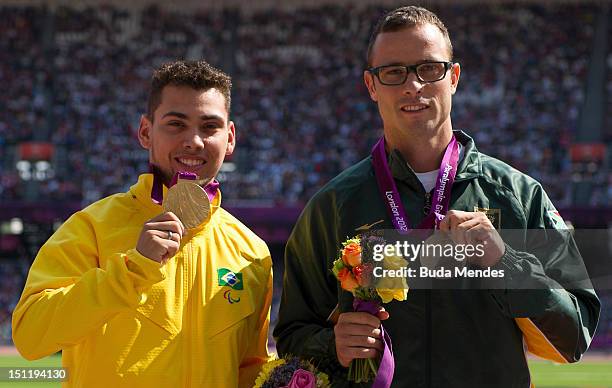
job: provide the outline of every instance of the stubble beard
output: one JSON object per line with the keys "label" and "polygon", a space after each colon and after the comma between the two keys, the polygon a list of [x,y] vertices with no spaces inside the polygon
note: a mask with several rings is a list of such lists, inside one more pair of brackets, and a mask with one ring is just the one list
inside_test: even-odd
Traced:
{"label": "stubble beard", "polygon": [[171,171],[166,170],[161,167],[156,154],[152,149],[150,155],[150,159],[149,163],[152,167],[153,173],[162,178],[163,183],[166,187],[170,187],[170,185],[175,174]]}

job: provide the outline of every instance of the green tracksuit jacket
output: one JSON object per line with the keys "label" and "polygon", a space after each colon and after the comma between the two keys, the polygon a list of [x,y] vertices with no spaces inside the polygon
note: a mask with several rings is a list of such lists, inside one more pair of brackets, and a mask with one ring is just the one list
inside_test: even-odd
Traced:
{"label": "green tracksuit jacket", "polygon": [[[395,362],[394,387],[530,387],[531,380],[525,355],[527,351],[561,363],[577,362],[588,348],[599,318],[600,303],[591,286],[565,289],[559,285],[574,279],[584,279],[582,260],[571,235],[567,232],[565,240],[554,248],[557,252],[539,257],[506,244],[506,252],[497,266],[505,271],[507,280],[526,277],[538,284],[537,290],[514,289],[510,284],[503,290],[411,289],[405,302],[394,301],[384,306],[391,316],[383,325],[392,338]],[[375,179],[371,157],[367,157],[332,180],[311,199],[298,220],[286,246],[284,283],[278,323],[274,331],[280,356],[289,353],[316,360],[331,376],[334,386],[347,386],[346,369],[337,363],[331,313],[338,304],[341,311],[350,311],[350,294],[340,290],[338,282],[330,270],[343,241],[367,227],[393,229]],[[454,133],[464,149],[452,191],[450,209],[473,211],[477,208],[499,209],[496,227],[503,229],[528,229],[553,230],[560,220],[553,217],[556,210],[538,182],[498,160],[478,152],[472,139],[460,130]],[[417,177],[398,152],[394,151],[388,156],[389,166],[396,183],[409,219],[416,225],[422,220],[426,194]]]}

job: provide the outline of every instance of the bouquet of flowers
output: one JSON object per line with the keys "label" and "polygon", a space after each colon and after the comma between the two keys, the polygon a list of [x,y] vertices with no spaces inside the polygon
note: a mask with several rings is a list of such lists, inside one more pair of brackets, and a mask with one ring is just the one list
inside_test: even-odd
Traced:
{"label": "bouquet of flowers", "polygon": [[[382,303],[388,303],[394,300],[402,301],[406,299],[408,288],[405,277],[382,277],[375,279],[374,270],[375,266],[381,266],[383,270],[397,270],[407,266],[407,261],[400,256],[384,256],[381,262],[374,262],[372,253],[374,244],[384,244],[384,239],[374,236],[364,236],[351,238],[343,242],[338,259],[334,261],[332,271],[340,283],[342,289],[350,292],[354,295],[353,307],[355,311],[367,312],[376,316]],[[381,332],[385,345],[385,351],[380,359],[354,359],[349,366],[348,379],[357,383],[369,381],[378,377],[379,369],[384,374],[375,382],[375,386],[388,386],[393,375],[394,365],[390,339],[381,326]]]}
{"label": "bouquet of flowers", "polygon": [[316,367],[310,362],[294,356],[287,357],[270,361],[262,366],[262,370],[258,376],[255,383],[254,388],[330,388],[329,377],[324,373],[317,371]]}

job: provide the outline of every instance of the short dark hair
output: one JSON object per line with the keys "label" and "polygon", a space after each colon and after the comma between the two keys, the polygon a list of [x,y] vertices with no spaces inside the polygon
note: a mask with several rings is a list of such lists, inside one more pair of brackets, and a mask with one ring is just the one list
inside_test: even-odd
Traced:
{"label": "short dark hair", "polygon": [[147,115],[150,120],[153,121],[154,112],[161,103],[161,97],[164,87],[169,85],[190,87],[196,90],[200,90],[217,89],[225,98],[227,111],[230,112],[231,98],[231,77],[203,60],[195,61],[180,61],[166,63],[157,68],[152,75],[147,107]]}
{"label": "short dark hair", "polygon": [[449,60],[453,59],[453,49],[447,28],[441,20],[432,12],[424,8],[416,6],[404,6],[386,13],[383,17],[379,19],[370,37],[367,52],[367,61],[368,67],[372,66],[371,59],[373,46],[378,35],[385,32],[395,32],[400,31],[406,28],[414,27],[418,25],[430,24],[436,26],[441,31],[448,46],[450,56]]}

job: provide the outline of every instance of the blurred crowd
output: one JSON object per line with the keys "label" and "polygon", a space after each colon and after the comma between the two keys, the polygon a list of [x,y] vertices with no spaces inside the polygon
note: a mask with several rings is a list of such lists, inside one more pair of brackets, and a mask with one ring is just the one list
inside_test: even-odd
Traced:
{"label": "blurred crowd", "polygon": [[[362,80],[367,40],[373,21],[383,13],[383,9],[369,8],[364,9],[329,7],[294,14],[274,11],[244,20],[238,30],[240,45],[238,52],[236,119],[248,127],[246,142],[251,169],[248,174],[233,182],[251,188],[255,197],[281,194],[281,200],[304,200],[341,169],[366,155],[380,131],[375,105],[368,99]],[[572,173],[568,152],[583,96],[586,72],[592,36],[593,9],[581,7],[550,8],[518,6],[453,6],[435,10],[448,25],[455,48],[455,60],[461,63],[463,72],[453,103],[453,125],[474,136],[480,149],[505,161],[540,180],[559,206],[569,205],[571,198],[569,182]],[[257,183],[262,176],[268,176],[274,190],[269,194]]]}
{"label": "blurred crowd", "polygon": [[30,262],[26,260],[12,260],[8,261],[0,261],[0,345],[7,345],[12,343],[11,330],[11,314],[18,301],[22,291],[29,268]]}
{"label": "blurred crowd", "polygon": [[[85,9],[0,8],[0,34],[10,38],[0,41],[0,81],[9,88],[0,98],[0,149],[4,150],[24,140],[45,140],[57,145],[53,161],[54,177],[40,184],[41,197],[49,199],[76,199],[88,204],[103,196],[127,189],[139,173],[146,171],[146,153],[137,143],[135,132],[145,107],[147,83],[152,68],[168,60],[204,58],[232,74],[234,81],[233,118],[237,124],[239,145],[232,161],[237,169],[222,173],[224,197],[229,202],[256,200],[277,204],[301,205],[323,184],[347,166],[366,156],[382,129],[374,102],[370,101],[362,81],[366,47],[372,24],[386,10],[377,7],[329,6],[293,11],[271,10],[249,14],[221,10],[183,13],[153,7],[130,11],[105,6]],[[583,97],[597,6],[561,5],[457,5],[434,9],[446,23],[454,43],[455,59],[462,64],[461,81],[453,102],[453,125],[475,137],[480,149],[539,179],[558,206],[570,205],[572,170],[568,153]],[[14,167],[15,158],[5,154],[0,175],[0,199],[21,199],[23,186]],[[591,205],[606,203],[611,193],[604,192]]]}
{"label": "blurred crowd", "polygon": [[[48,141],[55,145],[52,178],[40,183],[40,199],[80,201],[84,205],[115,192],[127,190],[139,174],[147,170],[147,153],[139,147],[136,136],[140,115],[145,111],[148,82],[152,68],[173,59],[204,59],[232,74],[234,85],[231,117],[237,125],[238,147],[231,161],[237,169],[224,171],[221,180],[225,203],[255,202],[282,205],[300,205],[335,174],[367,155],[382,132],[376,106],[369,98],[362,80],[367,42],[374,22],[389,8],[346,5],[301,9],[293,11],[271,10],[247,14],[229,10],[171,11],[155,7],[138,10],[124,10],[108,6],[85,8],[0,7],[0,83],[5,89],[0,95],[0,201],[21,200],[24,196],[24,185],[15,167],[15,146],[24,141]],[[569,153],[583,100],[598,5],[530,5],[525,4],[477,5],[431,7],[448,26],[462,72],[458,90],[453,99],[453,126],[474,137],[479,150],[499,158],[541,181],[558,208],[572,204],[571,182],[583,176],[572,168]],[[10,340],[10,313],[20,293],[30,258],[10,265],[0,264],[0,343]],[[612,178],[606,173],[597,177],[603,183],[594,191],[590,206],[608,205],[612,196]],[[612,97],[612,42],[608,57],[608,95]],[[607,108],[606,124],[612,129],[612,108]]]}
{"label": "blurred crowd", "polygon": [[[612,23],[608,23],[609,32],[608,35],[608,44],[606,62],[606,68],[607,76],[606,89],[607,101],[605,106],[606,116],[604,120],[604,127],[603,131],[605,140],[608,144],[612,144],[612,37]],[[612,197],[612,174],[608,174],[607,179],[604,179],[598,191],[602,193],[599,195],[605,199],[609,205],[611,201]]]}
{"label": "blurred crowd", "polygon": [[45,93],[48,80],[48,74],[45,69],[40,30],[43,12],[41,8],[21,8],[17,9],[0,7],[0,74],[0,83],[5,91],[0,94],[0,198],[20,198],[22,186],[18,175],[14,168],[14,160],[10,160],[7,154],[9,146],[32,139],[36,128],[45,128],[45,110],[48,106]]}

